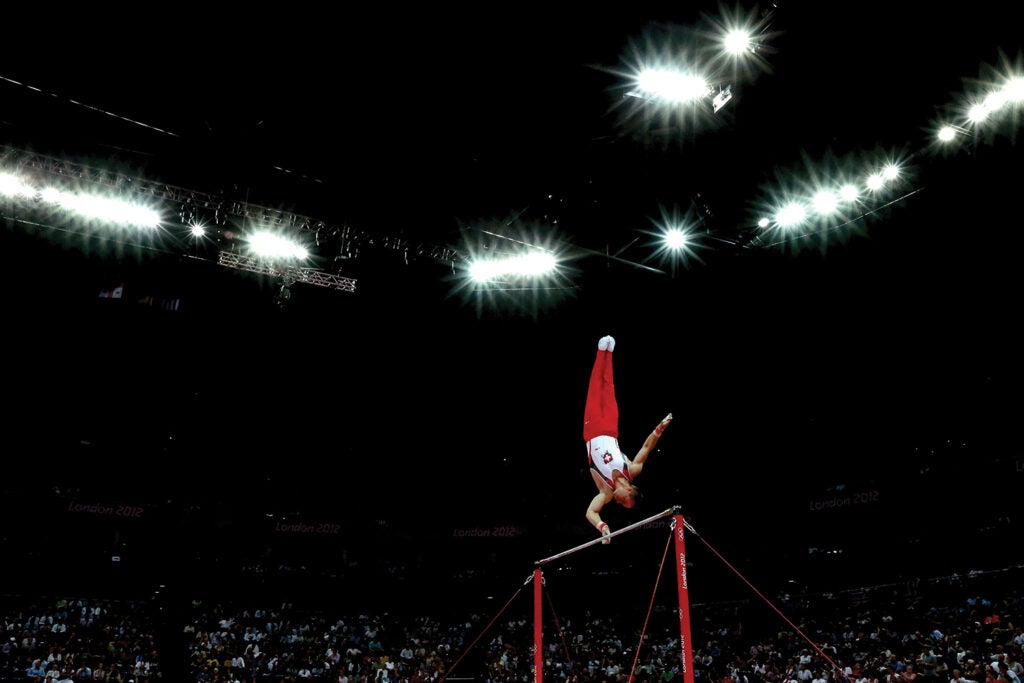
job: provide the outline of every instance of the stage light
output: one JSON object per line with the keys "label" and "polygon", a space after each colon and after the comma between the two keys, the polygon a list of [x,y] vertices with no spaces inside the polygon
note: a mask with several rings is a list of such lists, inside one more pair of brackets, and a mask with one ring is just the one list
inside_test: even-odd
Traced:
{"label": "stage light", "polygon": [[664,234],[665,244],[669,249],[674,250],[682,249],[687,246],[688,242],[687,232],[681,229],[668,229]]}
{"label": "stage light", "polygon": [[1024,102],[1024,77],[1017,77],[1007,81],[1001,90],[1005,102],[1013,104]]}
{"label": "stage light", "polygon": [[6,173],[0,173],[0,195],[11,197],[31,197],[34,193],[33,189],[14,174]]}
{"label": "stage light", "polygon": [[838,207],[839,200],[836,194],[827,190],[823,190],[816,193],[812,199],[812,207],[815,213],[821,215],[828,215],[834,212]]}
{"label": "stage light", "polygon": [[775,222],[778,226],[783,228],[792,227],[801,223],[806,219],[807,215],[806,207],[799,203],[794,202],[785,206],[778,211],[775,218]]}
{"label": "stage light", "polygon": [[703,78],[679,70],[661,69],[644,69],[637,77],[637,85],[640,95],[670,103],[683,103],[697,100],[709,94],[710,88]]}
{"label": "stage light", "polygon": [[740,29],[736,29],[728,32],[723,39],[723,46],[727,53],[734,55],[738,55],[746,52],[751,49],[751,35],[748,31]]}
{"label": "stage light", "polygon": [[841,187],[838,193],[840,198],[844,201],[851,202],[856,201],[859,196],[859,192],[855,185],[847,184]]}
{"label": "stage light", "polygon": [[246,240],[254,255],[268,259],[299,260],[308,258],[309,254],[305,247],[280,235],[265,231],[258,231],[251,234]]}
{"label": "stage light", "polygon": [[476,260],[469,267],[469,274],[472,280],[479,283],[484,283],[500,277],[510,276],[517,277],[534,277],[541,276],[551,273],[557,265],[554,257],[550,254],[543,252],[534,252],[523,255],[500,259]]}

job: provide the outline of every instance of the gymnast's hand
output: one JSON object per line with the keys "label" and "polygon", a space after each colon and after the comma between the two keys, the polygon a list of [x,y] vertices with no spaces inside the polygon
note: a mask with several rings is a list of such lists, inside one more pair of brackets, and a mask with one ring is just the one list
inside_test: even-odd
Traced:
{"label": "gymnast's hand", "polygon": [[610,535],[611,533],[610,528],[606,522],[602,522],[600,529],[603,537],[602,544],[610,544]]}
{"label": "gymnast's hand", "polygon": [[657,437],[661,437],[664,431],[671,422],[673,418],[672,412],[670,413],[654,428],[654,433]]}

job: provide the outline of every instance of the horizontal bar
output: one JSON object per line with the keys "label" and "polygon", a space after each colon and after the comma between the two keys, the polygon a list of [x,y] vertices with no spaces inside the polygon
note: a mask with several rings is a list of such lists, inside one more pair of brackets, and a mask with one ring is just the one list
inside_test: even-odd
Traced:
{"label": "horizontal bar", "polygon": [[568,555],[593,545],[601,543],[618,535],[628,532],[653,521],[676,513],[678,508],[671,508],[662,512],[613,532],[606,536],[600,536],[583,544],[549,557],[538,561],[535,564],[539,566]]}

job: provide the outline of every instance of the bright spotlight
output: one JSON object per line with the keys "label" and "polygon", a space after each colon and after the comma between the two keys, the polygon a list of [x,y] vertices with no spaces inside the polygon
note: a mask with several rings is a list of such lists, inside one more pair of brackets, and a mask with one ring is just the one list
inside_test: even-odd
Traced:
{"label": "bright spotlight", "polygon": [[502,259],[480,260],[474,261],[469,268],[469,275],[472,280],[479,283],[484,283],[504,276],[533,277],[545,275],[553,271],[556,266],[556,261],[553,255],[543,252],[534,252],[529,254]]}
{"label": "bright spotlight", "polygon": [[671,103],[683,103],[693,101],[701,98],[708,94],[710,89],[706,81],[702,78],[676,70],[660,69],[646,69],[637,76],[637,86],[639,90],[651,97]]}
{"label": "bright spotlight", "polygon": [[83,217],[101,220],[105,222],[142,227],[157,227],[160,223],[160,214],[149,208],[128,203],[120,200],[107,198],[94,195],[65,192],[60,192],[56,195],[57,203],[64,208],[73,211]]}
{"label": "bright spotlight", "polygon": [[1015,103],[1024,102],[1024,77],[1019,77],[1008,80],[1002,89],[1003,96],[1005,101],[1011,103]]}
{"label": "bright spotlight", "polygon": [[293,241],[266,231],[258,231],[249,236],[247,240],[249,247],[256,256],[274,259],[282,258],[287,259],[303,259],[308,258],[308,252],[305,247]]}
{"label": "bright spotlight", "polygon": [[775,219],[776,224],[780,227],[787,228],[800,224],[806,219],[807,215],[806,208],[801,204],[793,202],[785,206],[777,212]]}
{"label": "bright spotlight", "polygon": [[979,123],[984,121],[989,115],[991,111],[985,103],[973,105],[968,112],[968,119],[973,123]]}
{"label": "bright spotlight", "polygon": [[14,175],[9,173],[0,173],[0,195],[11,197],[22,197],[31,196],[34,192],[31,187],[24,183],[21,179]]}
{"label": "bright spotlight", "polygon": [[859,196],[859,192],[855,185],[847,184],[842,186],[838,192],[839,196],[843,201],[852,202],[857,200]]}
{"label": "bright spotlight", "polygon": [[688,240],[686,232],[680,229],[668,229],[665,234],[665,244],[669,249],[676,250],[684,248],[688,244]]}
{"label": "bright spotlight", "polygon": [[724,38],[723,45],[727,53],[734,55],[742,54],[750,49],[751,36],[748,31],[740,29],[736,29],[728,32]]}
{"label": "bright spotlight", "polygon": [[812,199],[812,207],[815,213],[822,215],[827,215],[832,213],[837,209],[839,200],[835,192],[824,190],[816,193]]}
{"label": "bright spotlight", "polygon": [[547,273],[554,269],[555,265],[555,258],[550,254],[542,252],[534,252],[512,260],[517,273],[530,276],[537,275],[542,275]]}

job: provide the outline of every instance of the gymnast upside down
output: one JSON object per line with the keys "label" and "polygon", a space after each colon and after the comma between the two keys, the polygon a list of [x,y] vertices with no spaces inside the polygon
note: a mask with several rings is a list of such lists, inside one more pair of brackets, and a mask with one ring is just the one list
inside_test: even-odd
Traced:
{"label": "gymnast upside down", "polygon": [[601,519],[600,513],[606,504],[615,501],[629,510],[636,505],[639,491],[634,481],[641,472],[648,456],[673,418],[670,412],[648,436],[632,461],[623,454],[618,444],[618,425],[619,413],[615,395],[612,362],[615,340],[610,335],[599,339],[597,353],[591,374],[585,407],[583,436],[586,443],[590,471],[598,491],[588,506],[586,518],[605,538],[603,543],[609,544],[611,531],[607,523]]}

